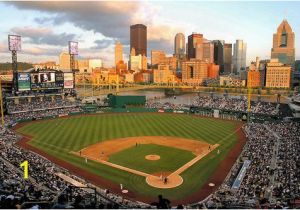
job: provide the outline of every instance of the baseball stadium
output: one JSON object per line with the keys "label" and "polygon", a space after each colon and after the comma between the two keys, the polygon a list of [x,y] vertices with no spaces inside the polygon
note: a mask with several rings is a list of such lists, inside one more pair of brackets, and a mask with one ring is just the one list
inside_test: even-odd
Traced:
{"label": "baseball stadium", "polygon": [[[8,1],[0,3],[0,17],[4,20],[0,32],[0,86],[0,209],[294,209],[300,208],[300,61],[295,53],[295,35],[291,26],[299,23],[297,2],[287,3],[292,11],[291,25],[284,18],[273,35],[273,45],[270,56],[265,56],[262,39],[266,37],[272,38],[271,19],[279,20],[283,12],[276,7],[277,2],[265,2],[261,4],[230,2],[216,2],[208,9],[209,2],[178,2],[142,1],[44,2]],[[240,25],[247,26],[247,32],[260,31],[252,34],[246,44],[242,39],[232,40],[243,34]],[[183,34],[191,31],[194,19],[204,33]],[[255,12],[255,20],[243,19],[245,8]],[[173,14],[172,19],[163,21],[163,25],[156,25],[163,16]],[[175,22],[176,28],[165,25]],[[170,43],[174,44],[174,51],[170,50]],[[180,14],[180,21],[173,20]],[[217,30],[222,36],[215,37]],[[229,40],[218,40],[223,36]],[[233,23],[231,27],[227,27],[228,22]],[[182,33],[176,31],[182,26]]]}
{"label": "baseball stadium", "polygon": [[[282,138],[283,132],[291,125],[292,133],[297,132],[293,127],[297,122],[291,121],[293,112],[288,104],[256,101],[253,94],[251,102],[246,96],[222,95],[216,92],[191,91],[178,95],[156,98],[157,93],[161,93],[163,89],[136,91],[137,95],[129,95],[125,92],[118,94],[109,94],[103,98],[77,99],[73,96],[82,89],[81,85],[77,84],[76,92],[71,92],[67,95],[57,94],[48,94],[37,97],[29,95],[20,97],[7,96],[5,106],[7,113],[4,117],[5,126],[1,128],[2,167],[5,172],[3,179],[17,167],[20,184],[27,186],[35,186],[31,192],[34,197],[37,192],[40,197],[22,203],[22,208],[38,205],[41,208],[51,208],[63,203],[71,203],[74,207],[97,208],[157,208],[161,205],[177,207],[195,208],[213,206],[220,208],[254,208],[257,204],[243,201],[245,182],[254,181],[253,174],[263,178],[268,170],[259,172],[261,166],[273,160],[272,148],[283,147],[280,143],[276,142],[276,138]],[[28,178],[22,183],[24,172],[19,165],[28,160]],[[273,202],[280,196],[275,193],[279,189],[275,188],[272,194]],[[283,163],[278,160],[278,165]],[[265,151],[257,148],[265,148]],[[257,192],[263,193],[263,189]]]}

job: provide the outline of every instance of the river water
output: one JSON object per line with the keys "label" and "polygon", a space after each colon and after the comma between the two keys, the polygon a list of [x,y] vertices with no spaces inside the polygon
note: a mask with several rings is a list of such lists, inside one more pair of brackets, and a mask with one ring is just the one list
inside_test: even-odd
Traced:
{"label": "river water", "polygon": [[[173,96],[166,96],[165,93],[164,89],[144,89],[146,90],[141,90],[127,91],[118,93],[118,95],[145,95],[147,100],[151,100],[156,101],[163,103],[167,102],[175,104],[191,104],[194,100],[197,95],[206,96],[216,96],[220,97],[224,96],[224,93],[220,93],[214,92],[216,93],[204,92],[189,92],[183,93],[179,95]],[[270,102],[276,102],[278,98],[274,95],[270,95],[268,96],[261,96],[260,99],[261,101]],[[242,96],[238,94],[229,94],[228,97],[232,97],[236,98],[247,97],[247,95]],[[258,101],[259,97],[255,95],[254,95],[250,97],[252,101]],[[105,95],[101,96],[96,97],[101,99],[99,100],[102,100],[107,96]],[[281,102],[284,102],[284,98],[282,96],[281,98]]]}

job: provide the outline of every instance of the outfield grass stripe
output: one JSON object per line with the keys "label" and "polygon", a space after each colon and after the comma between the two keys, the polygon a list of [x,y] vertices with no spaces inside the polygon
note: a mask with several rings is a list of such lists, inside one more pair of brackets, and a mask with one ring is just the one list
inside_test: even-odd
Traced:
{"label": "outfield grass stripe", "polygon": [[[183,114],[172,115],[170,114],[157,114],[129,113],[127,114],[111,114],[88,116],[81,116],[45,121],[41,121],[37,123],[28,124],[21,128],[19,130],[34,137],[30,143],[42,150],[57,157],[105,178],[119,184],[120,182],[128,189],[143,195],[156,198],[157,194],[161,193],[171,199],[177,199],[192,193],[202,185],[216,168],[218,164],[232,148],[237,139],[237,134],[229,135],[233,133],[236,127],[236,123],[208,118],[195,117]],[[91,161],[85,164],[84,159],[75,156],[68,153],[69,150],[78,149],[102,141],[110,139],[132,136],[174,136],[192,139],[202,140],[212,144],[219,143],[221,152],[219,156],[213,152],[198,162],[183,174],[185,180],[183,184],[177,188],[165,190],[157,189],[148,186],[145,182],[144,178]],[[172,163],[179,157],[176,153],[176,157],[169,161]],[[163,169],[157,166],[158,170]]]}

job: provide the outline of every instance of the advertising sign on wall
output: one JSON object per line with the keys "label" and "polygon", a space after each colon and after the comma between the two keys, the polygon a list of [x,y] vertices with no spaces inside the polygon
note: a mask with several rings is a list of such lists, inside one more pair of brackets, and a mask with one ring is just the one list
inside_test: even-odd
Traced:
{"label": "advertising sign on wall", "polygon": [[74,84],[73,73],[64,73],[64,88],[67,89],[74,88]]}
{"label": "advertising sign on wall", "polygon": [[18,76],[18,90],[20,91],[24,91],[31,90],[30,78],[30,74],[26,73],[19,73]]}

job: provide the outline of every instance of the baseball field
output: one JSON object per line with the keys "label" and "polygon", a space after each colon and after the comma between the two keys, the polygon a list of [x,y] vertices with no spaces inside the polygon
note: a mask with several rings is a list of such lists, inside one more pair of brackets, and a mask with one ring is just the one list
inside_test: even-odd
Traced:
{"label": "baseball field", "polygon": [[[18,127],[17,131],[27,137],[21,145],[40,153],[56,163],[61,165],[96,184],[122,195],[120,185],[129,192],[124,196],[144,201],[156,201],[157,195],[161,194],[172,201],[182,201],[188,197],[195,196],[204,187],[208,193],[207,183],[214,180],[210,177],[218,177],[217,173],[229,171],[230,166],[224,167],[223,163],[227,160],[241,135],[240,131],[241,123],[233,121],[225,121],[208,118],[202,118],[185,114],[132,113],[112,114],[85,115],[26,123]],[[169,178],[167,184],[161,179],[165,177]],[[224,175],[218,174],[223,179]]]}

